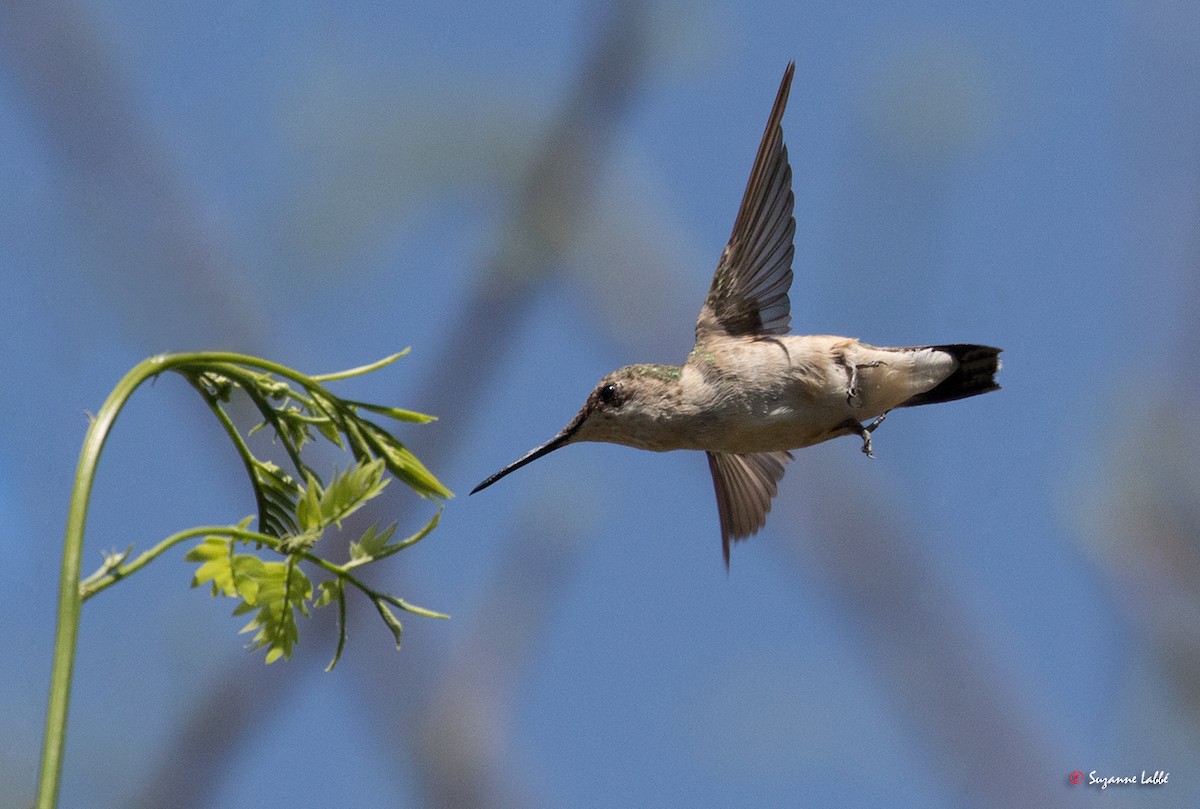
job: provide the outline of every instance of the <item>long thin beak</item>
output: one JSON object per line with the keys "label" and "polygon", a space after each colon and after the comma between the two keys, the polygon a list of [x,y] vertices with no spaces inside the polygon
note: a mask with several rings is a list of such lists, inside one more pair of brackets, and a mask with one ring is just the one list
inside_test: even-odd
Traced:
{"label": "long thin beak", "polygon": [[477,485],[469,494],[474,494],[486,488],[510,473],[534,461],[567,444],[578,429],[582,422],[584,414],[582,412],[557,435],[547,442],[533,449],[517,460],[506,466]]}

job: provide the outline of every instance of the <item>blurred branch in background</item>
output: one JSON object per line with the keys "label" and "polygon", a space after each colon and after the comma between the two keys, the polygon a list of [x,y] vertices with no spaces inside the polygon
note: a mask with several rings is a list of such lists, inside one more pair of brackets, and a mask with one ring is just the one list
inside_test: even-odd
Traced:
{"label": "blurred branch in background", "polygon": [[[92,366],[97,356],[125,348],[97,334],[125,336],[135,357],[188,346],[232,346],[256,354],[270,354],[262,326],[238,284],[243,275],[229,264],[230,248],[205,221],[201,207],[182,185],[144,112],[136,91],[85,4],[67,0],[0,2],[0,72],[26,114],[10,124],[36,128],[37,161],[47,164],[47,200],[27,199],[14,183],[11,207],[37,218],[21,226],[50,260],[12,271],[34,276],[33,286],[48,302],[28,301],[17,305],[46,313],[42,330],[8,335],[6,370],[46,396],[77,395],[88,380],[75,377],[72,369]],[[60,525],[65,492],[63,469],[36,462],[13,480],[31,527]],[[67,453],[79,421],[35,440],[16,432],[0,437],[0,447],[12,457],[30,457],[30,452]],[[44,564],[35,558],[35,570],[48,576],[55,563],[48,555]],[[15,408],[19,387],[14,385],[0,403]],[[200,412],[187,409],[185,419],[203,421]]]}
{"label": "blurred branch in background", "polygon": [[[442,378],[432,378],[417,401],[444,409],[438,416],[457,429],[443,431],[422,450],[435,464],[446,464],[467,424],[480,413],[478,406],[500,364],[494,360],[512,348],[515,330],[535,297],[535,290],[562,270],[588,213],[592,193],[623,114],[635,96],[646,58],[645,9],[642,0],[596,5],[590,15],[601,20],[594,47],[522,184],[508,222],[499,228],[502,240],[484,267],[434,368],[453,368],[460,385],[448,386]],[[542,501],[528,503],[522,526],[507,536],[506,550],[491,582],[495,597],[482,601],[464,648],[443,665],[408,702],[375,705],[380,730],[392,734],[388,747],[411,749],[430,806],[460,809],[511,804],[503,799],[515,792],[537,791],[527,784],[518,786],[520,767],[514,767],[513,739],[495,731],[512,705],[535,638],[541,634],[576,546],[562,531],[546,532]],[[378,658],[368,669],[379,674],[390,671],[378,647],[368,653]],[[504,615],[505,631],[500,632],[491,615]],[[562,540],[547,549],[546,536],[556,534]],[[369,700],[381,689],[366,687],[362,698]]]}
{"label": "blurred branch in background", "polygon": [[[546,631],[546,620],[555,614],[561,591],[571,575],[590,526],[566,508],[547,508],[544,499],[526,501],[522,515],[502,538],[503,551],[466,620],[470,627],[435,679],[420,690],[422,698],[386,706],[398,709],[373,712],[378,733],[390,741],[389,749],[408,749],[416,762],[426,807],[445,809],[480,807],[557,805],[522,764],[522,745],[511,729],[517,701],[529,679],[527,670]],[[374,665],[366,667],[361,696],[365,703],[376,704],[375,694],[389,692],[396,669]]]}
{"label": "blurred branch in background", "polygon": [[944,566],[925,556],[926,547],[909,529],[900,493],[872,490],[867,498],[846,474],[806,474],[802,505],[782,504],[785,511],[804,512],[794,520],[777,519],[775,526],[804,525],[783,548],[786,561],[798,571],[818,564],[832,595],[842,601],[863,635],[862,640],[893,698],[892,703],[937,770],[934,779],[953,792],[954,805],[982,807],[1045,806],[1049,782],[1039,776],[1063,757],[1058,740],[1047,737],[1043,719],[1030,713],[1036,702],[1019,690],[1022,661],[1000,659],[965,604],[944,579]]}
{"label": "blurred branch in background", "polygon": [[[226,247],[205,225],[201,208],[170,170],[171,163],[144,120],[127,77],[80,4],[67,0],[16,0],[0,4],[0,57],[5,71],[29,99],[28,107],[71,192],[83,232],[96,237],[82,240],[96,252],[88,273],[66,288],[80,300],[103,299],[114,322],[122,324],[136,340],[158,351],[165,345],[180,347],[205,344],[258,352],[264,337],[261,324],[238,287],[239,273],[231,270]],[[116,244],[120,255],[103,255]]]}
{"label": "blurred branch in background", "polygon": [[[589,199],[621,117],[635,95],[644,59],[643,2],[625,0],[615,4],[597,4],[591,15],[601,20],[593,50],[581,67],[580,76],[522,182],[507,223],[499,229],[502,240],[481,270],[440,357],[431,365],[438,376],[429,380],[417,402],[441,408],[439,419],[451,428],[437,431],[421,450],[431,468],[445,468],[466,423],[474,416],[496,366],[493,358],[512,348],[512,338],[536,288],[558,272],[588,210]],[[504,633],[492,622],[470,634],[471,642],[489,639],[465,664],[462,650],[436,661],[430,648],[421,651],[428,664],[415,672],[401,667],[388,643],[361,645],[347,669],[372,680],[388,675],[387,685],[363,682],[364,713],[377,719],[376,729],[391,736],[381,745],[386,749],[410,748],[430,805],[461,808],[493,805],[497,796],[521,797],[538,792],[513,766],[511,741],[495,732],[498,714],[512,704],[519,666],[530,661],[528,655],[568,566],[569,553],[546,552],[542,530],[516,530],[510,535],[507,554],[496,572],[496,589],[519,594],[519,601],[498,612],[496,598],[487,604],[486,615],[504,615]],[[220,773],[227,772],[240,740],[279,707],[301,679],[297,673],[274,684],[255,672],[262,665],[244,656],[199,699],[203,708],[194,712],[133,806],[203,807]],[[246,699],[227,700],[229,690],[253,691]],[[316,664],[300,649],[295,662],[300,667]],[[451,368],[458,383],[446,386],[443,374]],[[180,761],[205,761],[205,767],[178,767]],[[383,516],[364,508],[367,522]],[[404,680],[399,689],[389,687],[396,678]]]}
{"label": "blurred branch in background", "polygon": [[[590,16],[606,17],[599,29],[595,48],[581,66],[580,75],[517,191],[516,204],[499,230],[501,241],[483,267],[462,308],[462,317],[447,333],[450,337],[433,366],[454,369],[455,377],[480,392],[486,389],[500,365],[495,359],[511,346],[513,333],[534,300],[536,289],[564,270],[567,257],[585,222],[591,197],[622,115],[633,99],[645,59],[644,10],[642,0],[623,0],[615,4],[597,3]],[[469,387],[447,385],[441,377],[431,379],[417,400],[425,406],[441,408],[438,418],[459,428],[439,432],[442,441],[451,441],[466,432],[460,427],[479,415],[478,401]],[[439,464],[455,448],[450,443],[426,450]]]}
{"label": "blurred branch in background", "polygon": [[1128,633],[1140,653],[1127,655],[1118,676],[1122,709],[1115,745],[1170,759],[1179,757],[1181,735],[1200,741],[1200,443],[1195,426],[1200,420],[1200,324],[1195,305],[1200,296],[1200,107],[1194,101],[1200,93],[1200,8],[1194,4],[1129,3],[1122,6],[1126,24],[1117,112],[1121,119],[1120,176],[1125,188],[1122,310],[1117,315],[1131,339],[1119,347],[1098,426],[1108,439],[1087,450],[1088,471],[1076,493],[1075,514],[1079,543],[1106,578],[1133,631]]}

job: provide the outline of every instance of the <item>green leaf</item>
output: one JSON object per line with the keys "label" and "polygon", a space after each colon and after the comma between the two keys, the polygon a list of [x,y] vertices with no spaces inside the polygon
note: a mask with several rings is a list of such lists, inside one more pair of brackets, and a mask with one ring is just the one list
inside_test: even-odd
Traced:
{"label": "green leaf", "polygon": [[326,522],[322,520],[322,512],[321,501],[323,497],[323,492],[319,482],[311,474],[306,477],[306,486],[296,505],[296,524],[303,532],[321,528]]}
{"label": "green leaf", "polygon": [[342,520],[361,507],[364,503],[380,494],[389,481],[383,477],[385,465],[382,460],[361,462],[335,478],[321,495],[320,502],[321,518],[324,524],[335,523],[340,528]]}
{"label": "green leaf", "polygon": [[338,639],[334,655],[326,668],[327,672],[332,671],[341,658],[346,642],[346,605],[343,579],[339,578],[324,582],[319,585],[320,594],[314,603],[318,607],[323,606],[336,600],[338,607],[337,627],[338,631]]}
{"label": "green leaf", "polygon": [[360,563],[378,558],[378,554],[383,551],[388,540],[395,531],[397,524],[393,523],[382,531],[377,531],[377,525],[370,525],[356,543],[352,541],[349,545],[349,552],[351,561]]}
{"label": "green leaf", "polygon": [[385,624],[392,633],[394,638],[397,650],[401,647],[402,624],[391,611],[386,602],[380,597],[374,597],[372,600]]}
{"label": "green leaf", "polygon": [[336,446],[340,449],[344,449],[344,445],[342,439],[341,434],[332,420],[326,417],[316,417],[312,422],[324,438]]}
{"label": "green leaf", "polygon": [[212,593],[214,597],[219,594],[231,597],[238,595],[234,581],[233,558],[231,551],[232,543],[227,538],[209,536],[185,555],[185,561],[202,563],[193,576],[192,587],[196,587],[208,582],[212,582]]}
{"label": "green leaf", "polygon": [[245,376],[263,396],[278,401],[287,398],[292,392],[287,382],[276,378],[268,372],[247,372]]}
{"label": "green leaf", "polygon": [[319,527],[281,538],[278,551],[283,554],[290,556],[310,551],[323,535],[323,528]]}
{"label": "green leaf", "polygon": [[411,603],[391,594],[380,594],[380,598],[393,605],[405,611],[426,617],[442,619],[450,619],[449,615],[424,608]]}
{"label": "green leaf", "polygon": [[403,422],[424,424],[436,421],[438,417],[411,410],[368,403],[352,400],[343,400],[347,405]]}
{"label": "green leaf", "polygon": [[297,528],[294,515],[297,501],[304,492],[295,480],[272,462],[252,459],[253,481],[259,514],[259,525],[262,532],[279,538],[296,532]]}
{"label": "green leaf", "polygon": [[341,426],[341,416],[344,408],[339,407],[339,400],[332,399],[319,390],[310,390],[311,411],[314,417],[322,417],[330,419],[337,426]]}
{"label": "green leaf", "polygon": [[342,578],[336,578],[321,582],[317,587],[317,596],[313,603],[314,608],[318,608],[326,606],[334,601],[344,590]]}
{"label": "green leaf", "polygon": [[368,528],[359,542],[350,544],[350,560],[345,567],[349,568],[385,558],[423,539],[438,525],[442,511],[440,509],[424,526],[411,536],[392,544],[386,544],[396,527],[394,523],[381,533],[376,535],[374,526]]}
{"label": "green leaf", "polygon": [[339,372],[321,375],[314,375],[309,377],[316,382],[325,383],[360,376],[380,369],[396,361],[410,352],[410,346],[400,351],[373,363]]}
{"label": "green leaf", "polygon": [[412,535],[392,545],[385,547],[375,558],[381,559],[391,555],[396,552],[416,543],[425,537],[435,529],[440,521],[442,509],[439,509],[424,526]]}
{"label": "green leaf", "polygon": [[267,648],[266,660],[268,664],[282,658],[289,658],[298,639],[298,629],[296,623],[296,612],[307,615],[306,601],[312,597],[312,585],[308,578],[298,566],[281,562],[267,562],[257,571],[256,615],[240,632],[255,632],[248,646],[251,650]]}
{"label": "green leaf", "polygon": [[232,554],[232,578],[237,596],[251,606],[258,605],[263,581],[266,575],[263,571],[267,564],[258,557],[251,554]]}
{"label": "green leaf", "polygon": [[390,472],[403,481],[421,496],[446,499],[453,497],[452,492],[443,485],[415,456],[390,434],[372,422],[364,420],[360,423],[364,430],[364,437],[370,442],[373,452],[385,461]]}
{"label": "green leaf", "polygon": [[211,581],[214,594],[238,599],[233,615],[255,614],[241,631],[255,633],[248,645],[250,649],[267,648],[267,663],[290,656],[298,637],[296,614],[308,615],[307,603],[312,597],[312,584],[304,572],[290,560],[286,562],[266,562],[252,554],[232,553],[233,539],[209,536],[186,554],[185,559],[201,563],[193,578],[193,587]]}
{"label": "green leaf", "polygon": [[313,439],[310,427],[310,421],[306,415],[293,405],[285,409],[278,411],[278,425],[284,432],[283,440],[288,441],[298,450]]}

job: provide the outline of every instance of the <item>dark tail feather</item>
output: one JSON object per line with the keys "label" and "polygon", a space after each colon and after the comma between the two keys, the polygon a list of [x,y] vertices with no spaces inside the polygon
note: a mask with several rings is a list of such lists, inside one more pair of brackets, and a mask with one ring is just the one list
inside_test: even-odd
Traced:
{"label": "dark tail feather", "polygon": [[906,401],[898,406],[905,407],[952,401],[1000,389],[994,378],[1001,366],[999,355],[1003,349],[985,346],[965,344],[930,346],[934,350],[943,351],[955,357],[959,364],[958,369],[935,387]]}

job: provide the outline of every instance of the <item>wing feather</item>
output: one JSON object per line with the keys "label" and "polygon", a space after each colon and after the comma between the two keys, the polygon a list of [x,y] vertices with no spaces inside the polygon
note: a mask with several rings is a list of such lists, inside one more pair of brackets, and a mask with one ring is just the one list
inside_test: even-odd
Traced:
{"label": "wing feather", "polygon": [[713,480],[721,527],[724,561],[729,566],[731,544],[755,534],[764,524],[771,507],[771,502],[778,492],[777,483],[784,475],[786,463],[793,458],[788,451],[739,454],[706,452]]}
{"label": "wing feather", "polygon": [[790,323],[790,303],[788,292],[792,281],[795,223],[793,215],[794,199],[791,184],[792,174],[783,137],[781,124],[794,72],[794,62],[786,69],[756,157],[731,236],[723,252],[696,327],[698,344],[708,333],[723,333],[732,336],[784,334],[788,331]]}

